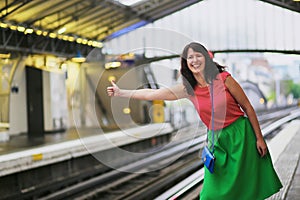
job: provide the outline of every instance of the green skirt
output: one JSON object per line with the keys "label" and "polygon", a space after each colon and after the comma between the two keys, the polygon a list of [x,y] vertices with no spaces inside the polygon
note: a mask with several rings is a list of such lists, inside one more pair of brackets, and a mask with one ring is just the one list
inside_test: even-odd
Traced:
{"label": "green skirt", "polygon": [[[241,117],[230,125],[219,131],[215,131],[215,151],[214,153],[216,158],[214,172],[212,175],[205,167],[205,173],[203,187],[200,196],[200,200],[262,200],[279,191],[282,185],[273,167],[272,161],[269,153],[261,159],[256,147],[256,138],[253,129],[247,117]],[[211,132],[209,131],[208,136],[210,142],[211,140]]]}

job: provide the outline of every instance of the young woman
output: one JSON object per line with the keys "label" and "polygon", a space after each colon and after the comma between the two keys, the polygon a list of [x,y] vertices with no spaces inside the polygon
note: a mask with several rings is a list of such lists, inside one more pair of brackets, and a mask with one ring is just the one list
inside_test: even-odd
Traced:
{"label": "young woman", "polygon": [[[215,139],[214,154],[216,158],[214,172],[212,175],[206,168],[203,187],[200,196],[200,200],[262,200],[279,191],[282,185],[275,171],[254,110],[246,95],[240,86],[225,69],[226,68],[212,61],[205,47],[198,43],[194,42],[189,44],[185,47],[181,56],[181,73],[183,77],[183,83],[170,88],[129,90],[120,89],[113,81],[111,86],[106,89],[109,96],[114,96],[132,98],[144,100],[176,100],[182,98],[189,98],[193,103],[201,119],[207,127],[211,130],[211,97],[213,94],[214,108],[214,121]],[[208,140],[211,141],[211,131],[208,132]]]}

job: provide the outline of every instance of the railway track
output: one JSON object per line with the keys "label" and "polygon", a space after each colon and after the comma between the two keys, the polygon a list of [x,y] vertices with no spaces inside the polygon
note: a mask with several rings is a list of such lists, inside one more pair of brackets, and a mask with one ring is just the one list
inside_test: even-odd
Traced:
{"label": "railway track", "polygon": [[[206,137],[205,132],[197,134],[199,137],[184,141],[168,148],[162,149],[151,155],[134,163],[132,163],[119,169],[119,171],[114,170],[67,187],[43,197],[40,199],[93,199],[118,200],[154,199],[158,200],[163,199],[195,199],[199,198],[199,193],[204,174],[203,166],[199,156],[199,150],[203,147]],[[285,123],[300,116],[299,108],[295,114],[290,113],[296,109],[294,107],[283,111],[278,111],[271,113],[264,113],[258,116],[262,127],[265,138]],[[127,173],[123,171],[134,171],[134,173]]]}

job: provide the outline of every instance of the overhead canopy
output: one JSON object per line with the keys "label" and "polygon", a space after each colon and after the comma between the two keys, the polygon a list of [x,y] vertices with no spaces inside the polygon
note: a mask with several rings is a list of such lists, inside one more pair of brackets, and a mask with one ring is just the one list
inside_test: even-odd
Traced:
{"label": "overhead canopy", "polygon": [[282,7],[299,13],[300,11],[300,0],[261,0],[261,1],[273,4],[274,5]]}
{"label": "overhead canopy", "polygon": [[[82,49],[82,46],[95,47],[102,47],[102,42],[113,38],[145,25],[193,4],[203,0],[103,0],[2,0],[0,3],[0,24],[2,39],[0,37],[0,49],[25,50],[32,52],[48,52],[71,53],[72,49]],[[270,3],[298,12],[300,12],[300,3],[292,0],[261,0]],[[66,48],[65,52],[60,52],[64,49],[62,47],[70,43],[74,44]],[[131,5],[127,3],[135,3]]]}
{"label": "overhead canopy", "polygon": [[132,0],[128,2],[137,2],[131,6],[119,3],[123,1],[111,0],[26,0],[11,0],[5,1],[0,1],[1,21],[13,25],[20,25],[26,28],[31,28],[44,31],[51,33],[71,35],[88,39],[99,41],[103,41],[139,27],[168,15],[197,2],[202,0],[148,0],[136,1]]}

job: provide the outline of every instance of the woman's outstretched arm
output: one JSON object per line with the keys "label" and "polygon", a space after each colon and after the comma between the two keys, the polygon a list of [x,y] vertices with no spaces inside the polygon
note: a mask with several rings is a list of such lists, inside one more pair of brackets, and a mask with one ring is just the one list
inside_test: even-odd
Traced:
{"label": "woman's outstretched arm", "polygon": [[175,86],[169,88],[151,89],[144,89],[130,90],[120,89],[112,80],[111,82],[111,86],[107,87],[107,92],[108,96],[124,97],[128,98],[132,98],[142,100],[175,100],[188,97],[188,95],[182,83]]}

